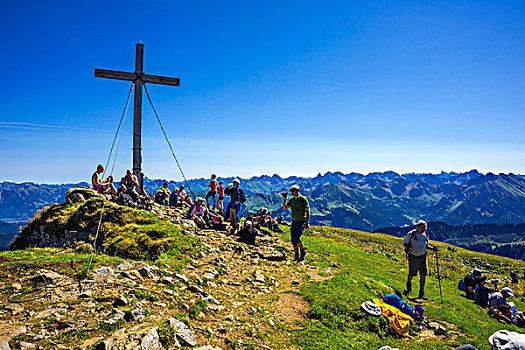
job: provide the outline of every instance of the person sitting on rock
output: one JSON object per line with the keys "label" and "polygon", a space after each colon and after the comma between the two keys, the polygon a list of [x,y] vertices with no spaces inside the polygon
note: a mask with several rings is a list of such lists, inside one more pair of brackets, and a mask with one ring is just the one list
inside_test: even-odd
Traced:
{"label": "person sitting on rock", "polygon": [[200,197],[197,197],[195,202],[190,208],[187,213],[186,218],[189,219],[194,220],[200,228],[208,228],[212,227],[208,208],[204,204],[204,198]]}
{"label": "person sitting on rock", "polygon": [[258,245],[256,242],[256,237],[260,235],[259,231],[253,227],[252,223],[250,220],[246,220],[243,228],[237,232],[238,240],[240,242],[242,242],[257,247]]}
{"label": "person sitting on rock", "polygon": [[117,190],[113,184],[113,175],[107,176],[109,177],[102,181],[100,174],[104,173],[104,165],[100,164],[97,167],[97,171],[93,173],[91,181],[93,189],[102,194],[103,193],[109,192],[115,195],[117,194]]}
{"label": "person sitting on rock", "polygon": [[179,206],[179,201],[178,188],[175,188],[171,194],[169,198],[169,206],[170,206],[174,207]]}
{"label": "person sitting on rock", "polygon": [[140,196],[136,189],[137,188],[139,188],[139,184],[137,179],[135,175],[133,175],[131,170],[129,168],[126,172],[125,176],[121,178],[119,185],[118,191],[119,193],[123,193],[130,196],[132,200],[136,202],[139,198]]}
{"label": "person sitting on rock", "polygon": [[157,191],[155,197],[155,202],[162,205],[166,205],[168,204],[168,200],[170,196],[171,192],[169,190],[169,185],[166,181]]}
{"label": "person sitting on rock", "polygon": [[290,223],[286,222],[284,219],[283,215],[282,215],[278,218],[277,222],[279,225],[290,226]]}
{"label": "person sitting on rock", "polygon": [[190,206],[193,205],[192,198],[191,200],[191,195],[187,195],[184,189],[185,188],[184,184],[181,184],[179,190],[179,201],[184,203],[184,202],[190,205]]}

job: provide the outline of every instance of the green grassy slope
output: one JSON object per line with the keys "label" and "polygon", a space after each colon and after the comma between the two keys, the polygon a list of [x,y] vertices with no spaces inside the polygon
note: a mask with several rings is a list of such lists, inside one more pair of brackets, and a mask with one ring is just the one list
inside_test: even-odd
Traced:
{"label": "green grassy slope", "polygon": [[[519,310],[525,310],[525,304],[521,301],[523,293],[523,281],[518,286],[512,285],[507,277],[511,268],[524,268],[523,262],[484,254],[475,253],[460,249],[456,253],[446,249],[447,245],[439,243],[440,251],[440,269],[442,280],[443,299],[440,299],[435,264],[435,254],[428,258],[432,275],[428,278],[426,291],[430,301],[424,303],[426,316],[432,321],[438,322],[449,331],[452,337],[446,338],[442,336],[426,338],[418,341],[418,335],[412,331],[412,339],[402,339],[391,335],[386,320],[382,317],[378,319],[368,316],[359,308],[362,301],[371,300],[379,294],[393,293],[395,289],[403,292],[406,279],[407,264],[401,249],[403,239],[380,234],[373,234],[350,230],[315,227],[303,240],[310,253],[317,255],[317,263],[320,268],[327,268],[335,263],[340,265],[338,273],[333,278],[303,286],[300,293],[310,302],[309,320],[301,323],[302,329],[294,333],[294,343],[304,349],[361,349],[365,347],[373,349],[386,345],[403,349],[450,349],[459,345],[470,343],[481,349],[488,349],[488,338],[494,332],[501,329],[507,329],[524,332],[519,327],[500,323],[488,316],[487,311],[462,296],[457,288],[457,282],[474,267],[483,267],[489,277],[499,277],[503,279],[502,286],[511,286],[519,299],[513,300]],[[418,281],[414,280],[414,290],[418,290]],[[413,305],[421,301],[408,301]]]}

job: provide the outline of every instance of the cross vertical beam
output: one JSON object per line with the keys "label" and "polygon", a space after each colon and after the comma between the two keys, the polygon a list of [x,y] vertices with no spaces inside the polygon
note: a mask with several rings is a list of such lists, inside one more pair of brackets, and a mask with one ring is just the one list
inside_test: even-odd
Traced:
{"label": "cross vertical beam", "polygon": [[143,82],[141,78],[143,74],[143,61],[144,45],[137,43],[136,48],[135,75],[136,75],[135,84],[134,107],[133,132],[133,173],[137,178],[141,188],[143,184],[142,173],[142,157],[141,153],[142,149],[141,144],[142,116],[142,94]]}
{"label": "cross vertical beam", "polygon": [[131,81],[135,84],[134,107],[133,136],[133,174],[138,178],[141,188],[143,184],[142,169],[141,141],[142,119],[142,92],[144,84],[147,83],[174,86],[180,86],[180,78],[169,77],[144,74],[143,69],[144,45],[137,42],[136,47],[136,54],[135,69],[134,73],[119,71],[95,68],[95,77],[127,81]]}

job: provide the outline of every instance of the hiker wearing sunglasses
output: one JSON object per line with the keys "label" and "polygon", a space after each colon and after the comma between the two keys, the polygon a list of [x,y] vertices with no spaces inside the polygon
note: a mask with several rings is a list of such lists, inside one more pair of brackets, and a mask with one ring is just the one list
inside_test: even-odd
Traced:
{"label": "hiker wearing sunglasses", "polygon": [[407,254],[409,265],[409,270],[406,285],[406,289],[403,295],[408,296],[412,291],[412,280],[419,272],[420,278],[420,282],[419,299],[428,300],[425,294],[424,290],[426,278],[428,274],[428,270],[426,250],[428,249],[437,251],[437,246],[434,247],[429,244],[429,238],[426,231],[427,225],[425,221],[419,220],[416,224],[416,228],[408,233],[404,241],[405,251]]}
{"label": "hiker wearing sunglasses", "polygon": [[309,226],[310,212],[308,200],[302,195],[298,193],[300,188],[298,185],[294,185],[289,189],[293,196],[287,203],[287,192],[282,192],[283,200],[283,210],[291,209],[292,222],[290,230],[291,234],[291,242],[294,248],[295,256],[294,261],[304,261],[306,254],[301,238],[305,228],[307,230]]}

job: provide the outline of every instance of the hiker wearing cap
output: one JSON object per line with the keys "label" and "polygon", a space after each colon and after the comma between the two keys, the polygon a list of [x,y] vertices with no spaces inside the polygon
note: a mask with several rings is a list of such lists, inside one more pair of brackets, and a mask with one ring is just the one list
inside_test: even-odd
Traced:
{"label": "hiker wearing cap", "polygon": [[237,234],[239,243],[240,242],[241,242],[254,246],[259,246],[256,242],[256,237],[261,235],[259,231],[253,227],[253,222],[249,220],[245,220],[244,226]]}
{"label": "hiker wearing cap", "polygon": [[235,179],[225,188],[224,193],[230,197],[230,201],[228,204],[227,209],[225,214],[225,218],[230,220],[232,228],[232,233],[236,234],[238,230],[238,226],[240,208],[242,203],[246,202],[246,197],[243,189],[239,188],[240,182],[238,179]]}
{"label": "hiker wearing cap", "polygon": [[506,298],[511,297],[515,297],[512,290],[508,287],[504,287],[506,288],[502,288],[501,292],[497,292],[493,293],[489,296],[489,309],[496,308],[497,308],[501,305],[505,305],[508,303],[507,302]]}
{"label": "hiker wearing cap", "polygon": [[473,269],[475,270],[472,270],[470,274],[469,274],[464,277],[465,289],[466,297],[469,299],[474,299],[476,286],[477,287],[479,285],[481,280],[483,276],[482,271],[478,269]]}
{"label": "hiker wearing cap", "polygon": [[427,225],[425,221],[419,220],[416,224],[416,228],[408,233],[404,241],[405,251],[407,254],[409,265],[409,270],[404,295],[407,296],[412,292],[412,280],[419,272],[420,279],[419,299],[428,300],[424,291],[425,283],[428,272],[428,268],[426,250],[428,249],[437,251],[437,246],[435,247],[429,245],[429,238],[426,231]]}
{"label": "hiker wearing cap", "polygon": [[287,198],[288,194],[284,191],[283,195],[283,210],[291,209],[292,223],[290,231],[291,233],[291,242],[294,248],[295,256],[294,261],[304,261],[306,254],[301,238],[304,230],[309,228],[310,210],[308,200],[304,196],[299,193],[300,188],[298,185],[294,185],[289,189],[293,196],[287,203]]}

